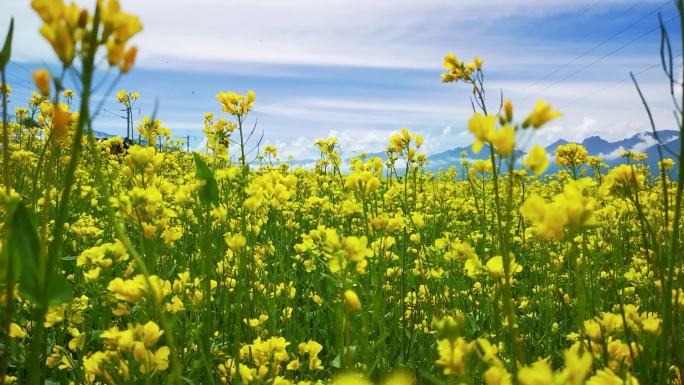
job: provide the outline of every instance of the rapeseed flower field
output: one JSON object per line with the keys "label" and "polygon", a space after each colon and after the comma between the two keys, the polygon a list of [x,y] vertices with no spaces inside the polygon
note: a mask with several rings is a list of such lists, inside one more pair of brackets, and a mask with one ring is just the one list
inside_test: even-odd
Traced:
{"label": "rapeseed flower field", "polygon": [[[502,100],[498,111],[487,110],[483,58],[465,62],[452,53],[444,56],[444,87],[471,87],[475,110],[468,124],[474,152],[487,152],[488,160],[464,160],[437,174],[427,171],[422,137],[405,128],[387,140],[387,158],[358,156],[345,169],[336,138],[319,139],[320,160],[311,168],[293,167],[279,160],[275,146],[257,146],[248,119],[259,104],[255,91],[219,92],[215,99],[223,114],[204,115],[205,148],[188,153],[159,119],[147,116],[137,128],[144,141],[130,145],[118,137],[95,141],[91,99],[96,58],[103,55],[114,72],[132,71],[138,50],[128,40],[143,30],[137,17],[123,11],[116,0],[101,0],[91,9],[57,0],[30,1],[43,23],[40,30],[64,68],[61,74],[38,69],[32,76],[37,90],[11,121],[6,107],[12,92],[4,71],[11,56],[12,28],[0,56],[3,99],[0,288],[0,383],[5,384],[108,384],[403,385],[418,384],[557,385],[682,384],[684,380],[684,283],[682,235],[682,187],[674,175],[683,175],[679,159],[661,156],[658,174],[651,174],[642,153],[624,153],[625,164],[610,168],[579,144],[564,144],[553,155],[534,145],[525,155],[517,150],[516,134],[539,130],[562,114],[541,99],[531,111],[518,111],[513,101]],[[77,67],[80,92],[62,88],[65,72]],[[140,94],[122,89],[115,97],[128,110]],[[544,174],[552,159],[561,171]]]}

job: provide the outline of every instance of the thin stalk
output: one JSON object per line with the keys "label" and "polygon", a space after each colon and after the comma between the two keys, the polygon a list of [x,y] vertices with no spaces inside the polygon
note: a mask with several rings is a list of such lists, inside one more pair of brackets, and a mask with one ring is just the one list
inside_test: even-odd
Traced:
{"label": "thin stalk", "polygon": [[5,186],[5,190],[8,195],[10,192],[10,171],[9,136],[9,126],[7,109],[8,101],[8,96],[6,90],[7,86],[6,79],[6,69],[4,65],[0,70],[1,73],[2,83],[0,83],[0,93],[2,96],[2,115],[3,129],[2,133],[3,141],[3,182]]}
{"label": "thin stalk", "polygon": [[[0,380],[5,378],[6,373],[9,361],[10,347],[10,339],[9,334],[14,303],[12,275],[12,269],[11,262],[13,258],[8,258],[8,265],[5,282],[6,288],[6,301],[5,312],[3,327],[3,343],[4,349],[2,357],[0,360]],[[7,101],[6,82],[6,69],[4,65],[0,69],[1,74],[0,93],[2,96],[3,148],[3,182],[5,186],[5,191],[8,196],[10,192],[9,175],[10,171],[9,164],[9,147]]]}
{"label": "thin stalk", "polygon": [[[671,362],[672,350],[672,341],[671,337],[676,335],[677,326],[673,324],[672,290],[675,267],[679,258],[680,242],[680,225],[682,214],[681,209],[684,186],[681,179],[684,174],[684,162],[680,159],[678,163],[678,180],[676,192],[671,244],[670,245],[670,252],[664,262],[667,270],[667,277],[664,283],[663,290],[663,326],[661,350],[659,377],[658,383],[667,383],[669,366]],[[680,31],[682,35],[681,44],[684,51],[684,0],[677,0],[677,6],[680,18]],[[679,121],[680,125],[679,130],[681,135],[684,131],[684,106],[679,112],[681,117]],[[684,141],[680,141],[679,155],[684,154]],[[684,91],[684,83],[681,83],[682,91]],[[684,66],[681,73],[684,75]]]}
{"label": "thin stalk", "polygon": [[82,151],[82,142],[84,129],[89,119],[89,101],[94,71],[94,61],[96,53],[100,19],[100,6],[96,8],[88,51],[83,58],[83,73],[82,77],[83,89],[79,119],[73,141],[69,163],[66,171],[64,188],[59,203],[59,207],[54,227],[53,239],[48,248],[47,255],[41,264],[39,275],[43,282],[39,282],[41,301],[37,304],[34,314],[34,322],[35,328],[29,356],[29,368],[27,380],[28,385],[38,385],[42,372],[41,368],[45,361],[41,356],[44,349],[45,330],[43,320],[47,311],[48,305],[46,300],[51,283],[52,271],[61,250],[64,239],[64,224],[67,218],[70,198],[75,179],[75,172],[80,160]]}
{"label": "thin stalk", "polygon": [[[507,327],[509,334],[509,341],[512,353],[512,366],[513,372],[517,372],[518,363],[523,360],[521,348],[518,341],[512,292],[510,284],[511,275],[510,266],[510,260],[508,240],[508,231],[510,220],[509,215],[512,198],[512,186],[514,153],[509,160],[509,193],[508,202],[505,215],[506,229],[504,227],[502,216],[501,198],[499,184],[499,179],[500,163],[497,164],[495,152],[491,143],[489,143],[490,151],[490,159],[492,166],[492,178],[494,190],[495,216],[498,235],[498,245],[504,267],[504,281],[502,285],[503,305],[503,310],[507,320]],[[483,82],[483,78],[479,78],[479,85],[473,82],[474,90],[479,101],[479,105],[485,115],[487,115]]]}

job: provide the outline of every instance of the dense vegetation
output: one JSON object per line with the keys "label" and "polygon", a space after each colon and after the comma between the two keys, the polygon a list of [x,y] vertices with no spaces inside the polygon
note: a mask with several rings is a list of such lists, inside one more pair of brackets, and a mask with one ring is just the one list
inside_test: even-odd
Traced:
{"label": "dense vegetation", "polygon": [[[542,176],[550,161],[543,148],[535,145],[520,160],[515,138],[530,133],[561,115],[542,100],[529,114],[519,114],[508,100],[492,111],[485,96],[482,58],[466,64],[451,54],[445,57],[444,83],[463,83],[473,89],[474,114],[467,125],[474,138],[473,151],[488,151],[490,159],[463,162],[437,174],[426,171],[422,137],[403,129],[389,139],[386,159],[360,156],[345,167],[335,138],[318,140],[321,158],[312,169],[294,168],[279,160],[276,147],[256,145],[249,114],[255,106],[256,93],[221,92],[216,96],[225,116],[205,115],[206,147],[198,153],[186,152],[155,117],[144,119],[138,128],[144,143],[130,146],[119,137],[95,141],[91,97],[95,64],[101,56],[123,74],[132,69],[137,51],[127,40],[143,29],[137,18],[121,11],[116,0],[101,1],[93,12],[55,0],[32,0],[32,5],[44,23],[40,33],[50,42],[64,70],[56,75],[42,69],[33,73],[37,91],[11,121],[7,109],[12,87],[5,82],[5,67],[11,57],[11,29],[1,55],[3,115],[0,288],[0,382],[7,384],[373,384],[630,384],[682,384],[684,365],[684,272],[682,268],[682,186],[669,175],[680,162],[661,156],[658,175],[651,174],[641,153],[624,153],[625,164],[610,169],[578,144],[561,145],[551,157],[562,171]],[[67,72],[78,76],[79,95],[62,87]],[[129,109],[138,93],[120,91],[117,100]],[[675,87],[673,64],[663,66]]]}

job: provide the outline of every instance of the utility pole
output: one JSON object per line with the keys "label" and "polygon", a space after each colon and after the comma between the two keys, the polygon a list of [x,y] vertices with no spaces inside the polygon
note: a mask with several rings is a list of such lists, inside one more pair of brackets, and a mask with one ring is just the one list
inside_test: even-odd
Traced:
{"label": "utility pole", "polygon": [[126,110],[127,116],[127,130],[126,137],[130,138],[131,124],[131,111],[130,106],[127,106]]}
{"label": "utility pole", "polygon": [[189,142],[190,140],[190,136],[189,133],[186,137],[186,146],[187,150],[185,151],[190,152],[190,146]]}
{"label": "utility pole", "polygon": [[125,107],[127,108],[121,110],[122,112],[126,112],[127,128],[126,134],[126,138],[130,138],[132,133],[132,112],[130,106]]}
{"label": "utility pole", "polygon": [[125,108],[120,111],[125,112],[125,116],[120,117],[126,119],[126,136],[129,140],[133,140],[134,136],[133,114],[133,110],[136,109],[138,112],[138,117],[140,114],[140,107],[134,109],[133,105],[140,95],[136,92],[128,92],[122,89],[117,95],[118,102],[124,106]]}

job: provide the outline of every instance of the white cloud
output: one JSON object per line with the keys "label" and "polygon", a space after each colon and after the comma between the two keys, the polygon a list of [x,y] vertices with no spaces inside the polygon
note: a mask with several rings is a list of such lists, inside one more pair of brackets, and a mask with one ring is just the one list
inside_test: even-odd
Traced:
{"label": "white cloud", "polygon": [[[556,14],[573,9],[601,10],[588,0],[464,0],[460,1],[442,0],[411,1],[407,0],[329,0],[325,1],[305,0],[284,1],[280,0],[189,0],[152,1],[121,0],[124,11],[140,16],[146,30],[134,39],[140,46],[140,64],[162,67],[179,62],[217,63],[239,61],[250,62],[412,68],[436,68],[445,50],[461,48],[463,54],[474,55],[473,49],[483,48],[481,44],[472,44],[473,31],[485,40],[496,21],[516,16],[532,17]],[[39,22],[29,7],[29,0],[3,0],[8,14],[15,15],[21,28],[17,35],[17,57],[38,59],[46,57],[47,46],[38,35]],[[635,2],[635,0],[603,0],[602,7]],[[490,59],[496,51],[490,48],[484,51]],[[508,43],[499,36],[498,45]],[[467,26],[471,33],[461,33]],[[93,1],[79,0],[82,5]]]}
{"label": "white cloud", "polygon": [[328,133],[327,137],[336,137],[344,154],[347,156],[353,156],[361,152],[379,152],[383,151],[389,142],[389,139],[391,135],[397,132],[396,130],[390,131],[372,130],[346,130],[342,131],[332,130]]}
{"label": "white cloud", "polygon": [[637,152],[643,152],[653,145],[657,144],[657,141],[651,136],[643,134],[639,135],[640,142],[639,142],[632,147],[632,151],[633,150]]}
{"label": "white cloud", "polygon": [[598,155],[602,157],[606,160],[614,160],[620,158],[622,154],[622,153],[627,150],[623,147],[621,145],[620,147],[614,150],[607,154],[600,154]]}
{"label": "white cloud", "polygon": [[[323,1],[307,0],[166,0],[121,0],[123,9],[141,17],[146,30],[134,39],[140,47],[139,67],[188,71],[204,71],[272,77],[276,84],[281,77],[307,77],[307,70],[292,65],[366,67],[419,70],[421,75],[408,80],[397,70],[397,81],[403,87],[400,91],[387,87],[380,92],[371,85],[360,85],[343,95],[329,85],[322,91],[308,84],[295,95],[283,86],[264,100],[260,89],[256,89],[259,96],[255,109],[268,142],[275,143],[283,154],[292,154],[298,159],[314,158],[317,153],[312,143],[318,137],[336,133],[345,152],[383,150],[392,132],[404,126],[425,136],[425,152],[432,153],[469,143],[471,139],[465,127],[471,112],[466,86],[441,86],[437,80],[444,52],[455,51],[462,57],[484,56],[488,71],[499,76],[488,77],[487,87],[495,100],[499,88],[514,101],[518,118],[530,110],[538,97],[543,97],[566,115],[536,133],[530,141],[547,145],[559,137],[576,141],[595,134],[613,140],[649,129],[648,122],[631,82],[615,83],[627,76],[629,70],[637,71],[656,62],[659,58],[645,53],[613,57],[571,79],[555,84],[553,79],[532,86],[533,81],[509,75],[502,81],[499,74],[520,71],[535,79],[574,58],[581,43],[569,42],[567,52],[536,36],[503,35],[498,27],[513,17],[541,17],[570,11],[597,12],[611,5],[647,2],[634,0],[603,0],[599,7],[594,0],[327,0]],[[14,59],[40,61],[54,56],[38,33],[39,21],[30,9],[28,0],[1,0],[6,14],[16,15],[17,25]],[[161,117],[171,129],[201,129],[201,113],[216,106],[187,106],[180,102],[174,104],[173,95],[163,95]],[[652,105],[659,128],[673,128],[671,105],[655,70],[643,75],[642,87]],[[581,66],[591,62],[602,53],[596,52],[575,64]],[[542,40],[541,46],[527,47],[530,39]],[[6,19],[0,21],[0,33],[6,29]],[[648,4],[660,4],[662,0],[647,0]],[[82,3],[91,4],[91,0],[78,0]]]}
{"label": "white cloud", "polygon": [[[394,124],[396,129],[406,126],[410,128],[415,124],[432,124],[442,121],[450,116],[463,116],[469,113],[470,109],[456,104],[451,100],[424,99],[415,101],[408,99],[401,98],[393,100],[386,95],[379,95],[373,98],[357,99],[345,99],[337,97],[312,97],[267,101],[258,105],[257,110],[261,114],[291,118],[304,117],[313,122],[334,123],[342,122],[349,125],[390,125]],[[339,127],[339,131],[345,127]]]}
{"label": "white cloud", "polygon": [[559,125],[552,123],[536,132],[532,140],[536,143],[547,145],[561,138],[571,142],[577,142],[602,130],[599,127],[597,119],[589,117],[584,117],[580,123],[569,128],[565,126]]}
{"label": "white cloud", "polygon": [[317,157],[317,151],[314,145],[314,141],[310,138],[300,136],[289,141],[276,141],[275,146],[279,151],[281,160],[285,160],[290,156],[295,159],[298,160],[312,159]]}

